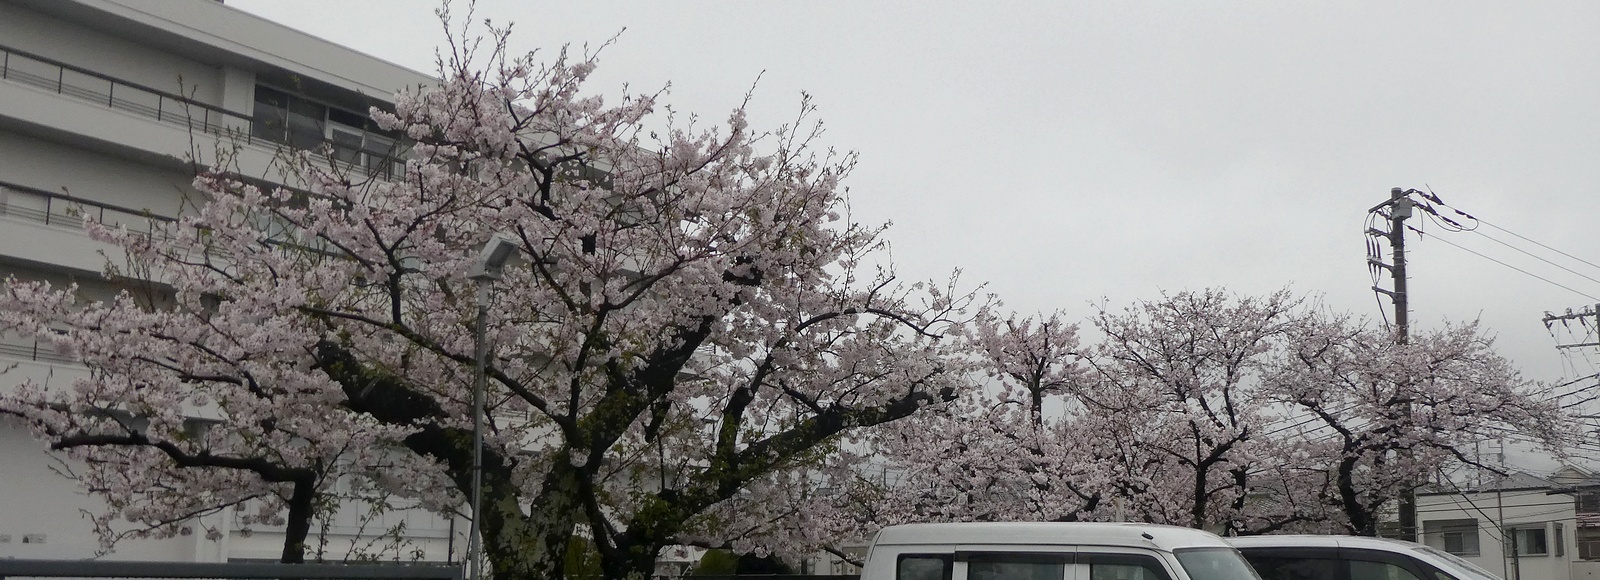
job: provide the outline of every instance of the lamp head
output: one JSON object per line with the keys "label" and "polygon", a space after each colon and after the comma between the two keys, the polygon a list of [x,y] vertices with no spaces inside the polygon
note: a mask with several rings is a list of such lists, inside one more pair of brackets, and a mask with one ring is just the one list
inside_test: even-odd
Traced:
{"label": "lamp head", "polygon": [[469,278],[479,280],[492,280],[501,278],[503,268],[518,248],[514,239],[504,234],[496,233],[488,240],[480,251],[472,267],[467,274]]}

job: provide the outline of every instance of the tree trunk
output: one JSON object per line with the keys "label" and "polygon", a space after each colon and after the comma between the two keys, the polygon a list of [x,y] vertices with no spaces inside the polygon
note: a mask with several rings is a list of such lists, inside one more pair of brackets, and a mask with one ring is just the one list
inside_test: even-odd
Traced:
{"label": "tree trunk", "polygon": [[1203,462],[1197,466],[1193,482],[1193,503],[1191,507],[1191,515],[1192,521],[1190,527],[1198,529],[1205,529],[1206,523],[1208,498],[1207,494],[1209,463]]}
{"label": "tree trunk", "polygon": [[603,559],[604,576],[609,579],[640,580],[648,580],[654,575],[656,558],[662,546],[636,545],[618,546],[618,555],[614,558]]}
{"label": "tree trunk", "polygon": [[285,537],[281,559],[282,563],[303,563],[313,514],[315,494],[315,479],[302,478],[294,481],[290,499],[288,503],[289,511],[286,522]]}
{"label": "tree trunk", "polygon": [[485,471],[481,529],[484,553],[495,580],[563,578],[566,552],[571,541],[582,505],[578,498],[578,475],[575,468],[557,464],[546,478],[539,493],[533,500],[527,514],[522,511],[520,490],[502,473]]}
{"label": "tree trunk", "polygon": [[1339,463],[1337,475],[1337,485],[1341,503],[1347,518],[1349,527],[1352,534],[1365,536],[1377,536],[1376,518],[1361,502],[1353,480],[1353,473],[1357,464],[1357,458],[1352,455],[1348,455]]}

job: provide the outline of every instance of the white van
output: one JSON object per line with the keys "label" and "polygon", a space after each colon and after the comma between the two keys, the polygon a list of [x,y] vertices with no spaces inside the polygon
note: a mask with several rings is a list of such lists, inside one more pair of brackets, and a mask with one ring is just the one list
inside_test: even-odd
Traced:
{"label": "white van", "polygon": [[910,524],[886,527],[878,533],[868,553],[861,580],[1260,580],[1238,552],[1216,535],[1200,530],[1158,525],[1110,523],[952,523]]}
{"label": "white van", "polygon": [[1262,535],[1228,539],[1266,580],[1500,580],[1496,575],[1452,554],[1424,545],[1405,541],[1372,537],[1320,535]]}

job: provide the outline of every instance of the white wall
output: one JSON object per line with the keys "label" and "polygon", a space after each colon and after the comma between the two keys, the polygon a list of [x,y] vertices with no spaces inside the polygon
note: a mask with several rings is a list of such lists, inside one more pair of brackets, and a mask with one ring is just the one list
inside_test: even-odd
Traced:
{"label": "white wall", "polygon": [[[1575,507],[1572,496],[1563,494],[1548,495],[1546,488],[1482,493],[1438,495],[1418,495],[1418,526],[1426,530],[1428,521],[1474,519],[1478,525],[1479,554],[1461,556],[1485,569],[1508,578],[1516,577],[1515,572],[1508,573],[1513,566],[1519,569],[1522,580],[1572,580],[1572,563],[1577,560]],[[1545,555],[1525,555],[1514,560],[1507,557],[1503,546],[1503,529],[1526,528],[1543,528],[1549,547]],[[1445,548],[1441,538],[1425,534],[1424,543],[1440,549]],[[1555,527],[1558,523],[1562,528],[1561,546],[1556,546]]]}
{"label": "white wall", "polygon": [[[104,506],[54,470],[72,466],[49,453],[44,445],[13,419],[0,416],[0,466],[4,466],[0,489],[0,558],[87,558],[96,556],[100,548],[91,522],[84,513],[98,513]],[[107,555],[108,559],[188,561],[194,559],[197,537],[160,541],[129,541],[119,544],[115,552]],[[44,543],[23,542],[41,537]]]}
{"label": "white wall", "polygon": [[76,198],[106,203],[137,210],[148,210],[155,214],[169,217],[178,215],[183,195],[191,191],[192,173],[175,168],[137,162],[123,157],[64,144],[19,132],[0,130],[0,180],[56,193],[66,192]]}
{"label": "white wall", "polygon": [[9,3],[0,2],[0,43],[11,47],[112,76],[165,92],[186,95],[205,103],[218,105],[222,103],[222,71],[218,66],[207,64],[25,9]]}

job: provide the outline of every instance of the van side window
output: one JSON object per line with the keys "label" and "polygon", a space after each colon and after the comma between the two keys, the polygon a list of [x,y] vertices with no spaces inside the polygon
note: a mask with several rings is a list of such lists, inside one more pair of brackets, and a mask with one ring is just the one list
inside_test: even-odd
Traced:
{"label": "van side window", "polygon": [[1330,559],[1291,557],[1254,556],[1247,558],[1263,580],[1345,580],[1340,578],[1342,567],[1338,560]]}
{"label": "van side window", "polygon": [[952,557],[948,554],[903,554],[898,557],[896,569],[896,580],[952,580]]}
{"label": "van side window", "polygon": [[1133,554],[1080,554],[1081,561],[1089,565],[1090,580],[1170,580],[1170,577],[1161,563],[1152,556]]}
{"label": "van side window", "polygon": [[1073,560],[1072,553],[1057,553],[1051,554],[1025,553],[984,552],[986,553],[962,553],[961,558],[967,562],[967,580],[1064,580],[1066,571]]}
{"label": "van side window", "polygon": [[1350,562],[1350,580],[1420,580],[1415,574],[1396,564],[1384,562],[1354,560]]}

